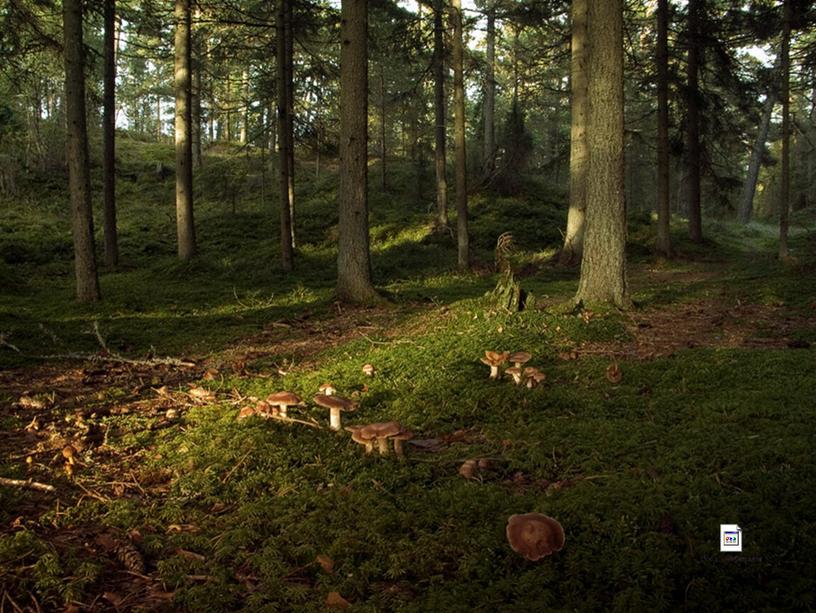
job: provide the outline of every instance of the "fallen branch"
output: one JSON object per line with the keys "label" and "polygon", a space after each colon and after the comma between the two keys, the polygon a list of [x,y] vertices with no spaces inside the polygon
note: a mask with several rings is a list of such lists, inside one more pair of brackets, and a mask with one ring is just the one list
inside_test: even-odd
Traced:
{"label": "fallen branch", "polygon": [[[106,355],[79,353],[36,355],[25,354],[17,350],[19,354],[26,358],[40,360],[77,360],[93,362],[110,362],[146,366],[165,365],[189,368],[197,366],[193,362],[172,358],[132,359],[115,354]],[[16,350],[17,349],[3,339],[0,339],[0,345],[9,347]]]}
{"label": "fallen branch", "polygon": [[55,492],[56,488],[51,485],[38,482],[31,480],[22,480],[0,477],[0,485],[4,485],[10,487],[18,487],[40,491],[47,492]]}

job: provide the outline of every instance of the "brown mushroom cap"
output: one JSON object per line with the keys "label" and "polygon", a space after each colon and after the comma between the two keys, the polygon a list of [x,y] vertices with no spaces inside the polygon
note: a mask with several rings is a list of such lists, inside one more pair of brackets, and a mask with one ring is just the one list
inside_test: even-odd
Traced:
{"label": "brown mushroom cap", "polygon": [[316,404],[325,408],[334,409],[338,409],[342,411],[352,411],[356,409],[356,407],[353,401],[338,396],[321,394],[316,394],[313,399]]}
{"label": "brown mushroom cap", "polygon": [[481,358],[481,362],[487,365],[492,366],[499,366],[508,360],[509,352],[503,352],[485,351],[485,357]]}
{"label": "brown mushroom cap", "polygon": [[403,430],[400,423],[391,421],[393,422],[381,422],[363,426],[360,431],[360,435],[364,438],[385,438],[392,437],[398,434]]}
{"label": "brown mushroom cap", "polygon": [[372,376],[374,375],[376,371],[375,367],[371,364],[369,363],[365,363],[362,368],[362,372],[368,376]]}
{"label": "brown mushroom cap", "polygon": [[521,383],[522,371],[521,367],[510,367],[505,370],[505,374],[512,376],[516,383]]}
{"label": "brown mushroom cap", "polygon": [[256,408],[249,406],[244,406],[240,411],[236,419],[243,419],[252,416],[256,414]]}
{"label": "brown mushroom cap", "polygon": [[564,530],[558,521],[548,516],[538,513],[512,515],[508,520],[506,531],[508,541],[512,549],[530,561],[536,561],[562,549],[565,542]]}
{"label": "brown mushroom cap", "polygon": [[520,352],[515,352],[509,355],[509,361],[513,363],[518,366],[527,362],[533,357],[529,352],[522,351],[518,351]]}
{"label": "brown mushroom cap", "polygon": [[271,405],[282,406],[294,406],[302,403],[301,398],[292,392],[284,391],[271,394],[265,400]]}
{"label": "brown mushroom cap", "polygon": [[524,369],[524,375],[529,379],[534,380],[536,384],[543,382],[546,378],[546,374],[542,372],[538,369],[533,367],[528,367]]}

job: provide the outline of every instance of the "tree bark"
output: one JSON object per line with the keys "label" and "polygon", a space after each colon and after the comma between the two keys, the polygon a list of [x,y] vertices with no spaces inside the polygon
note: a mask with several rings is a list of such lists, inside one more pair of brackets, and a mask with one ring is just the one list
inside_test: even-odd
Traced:
{"label": "tree bark", "polygon": [[445,98],[445,56],[443,16],[443,0],[434,0],[434,49],[433,53],[434,85],[435,141],[436,202],[436,225],[440,228],[446,228],[448,224],[447,202],[446,151],[446,121]]}
{"label": "tree bark", "polygon": [[495,140],[495,42],[495,6],[492,1],[487,8],[486,54],[485,94],[484,103],[484,151],[483,170],[486,178],[490,177],[495,169],[495,153],[496,149]]}
{"label": "tree bark", "polygon": [[575,264],[580,261],[584,243],[586,204],[586,179],[588,164],[587,137],[586,127],[587,117],[588,52],[587,45],[587,31],[588,9],[587,0],[572,0],[571,77],[571,130],[570,153],[570,201],[565,238],[560,260],[563,265]]}
{"label": "tree bark", "polygon": [[106,0],[104,6],[104,61],[103,128],[103,186],[105,263],[108,268],[118,267],[118,242],[116,214],[115,174],[116,170],[115,157],[115,123],[116,119],[115,98],[116,64],[116,17],[115,0]]}
{"label": "tree bark", "polygon": [[293,253],[290,180],[289,151],[291,145],[288,116],[288,84],[286,55],[287,51],[286,38],[286,22],[288,9],[287,4],[292,0],[279,0],[277,5],[276,24],[277,48],[277,98],[279,153],[279,181],[281,264],[284,271],[289,273],[293,268]]}
{"label": "tree bark", "polygon": [[461,5],[461,0],[451,0],[451,14],[453,21],[453,39],[452,60],[454,72],[454,135],[455,157],[455,174],[457,221],[457,234],[458,268],[467,270],[470,266],[469,257],[466,158],[465,121],[465,102],[463,60],[464,53],[463,42],[463,21]]}
{"label": "tree bark", "polygon": [[784,0],[784,13],[781,58],[782,80],[781,94],[782,112],[781,186],[780,191],[779,244],[779,258],[784,260],[788,255],[789,211],[790,202],[790,91],[790,43],[791,21],[791,0]]}
{"label": "tree bark", "polygon": [[750,223],[753,211],[753,202],[760,168],[770,126],[771,118],[776,99],[776,92],[770,91],[766,99],[761,121],[753,148],[746,177],[740,197],[739,212],[739,221],[744,224]]}
{"label": "tree bark", "polygon": [[671,256],[670,225],[670,192],[669,127],[668,85],[669,76],[668,69],[668,38],[669,4],[668,0],[658,0],[657,15],[657,47],[656,51],[657,77],[658,120],[657,129],[657,216],[658,214],[656,248],[659,253],[667,257]]}
{"label": "tree bark", "polygon": [[386,166],[387,154],[386,131],[386,112],[385,89],[385,73],[384,64],[380,61],[379,87],[380,101],[380,117],[381,121],[380,130],[380,142],[381,148],[380,152],[381,162],[381,188],[384,192],[387,187],[387,179]]}
{"label": "tree bark", "polygon": [[294,137],[294,18],[293,13],[295,0],[286,0],[285,38],[286,44],[286,54],[285,52],[287,86],[286,90],[288,147],[287,151],[288,159],[288,179],[290,228],[292,247],[296,246],[295,188],[295,155],[294,150],[295,144]]}
{"label": "tree bark", "polygon": [[626,236],[626,215],[624,193],[624,107],[623,84],[623,0],[589,0],[589,47],[588,122],[587,126],[589,157],[587,176],[587,220],[580,281],[576,300],[588,303],[607,302],[622,308],[630,307],[628,291],[625,250]]}
{"label": "tree bark", "polygon": [[689,0],[688,5],[687,64],[687,87],[686,102],[687,110],[686,133],[686,158],[688,226],[689,238],[694,242],[700,243],[703,239],[701,212],[700,148],[699,87],[700,38],[700,16],[702,12],[704,0]]}
{"label": "tree bark", "polygon": [[243,112],[241,122],[241,126],[239,134],[239,143],[244,146],[247,142],[249,118],[249,72],[247,68],[244,68],[242,72],[241,84]]}
{"label": "tree bark", "polygon": [[338,194],[339,223],[337,296],[342,300],[358,303],[371,303],[381,300],[372,283],[370,256],[367,189],[368,147],[367,123],[368,101],[368,71],[367,24],[368,9],[366,0],[342,0],[341,11],[340,94],[340,174]]}
{"label": "tree bark", "polygon": [[[192,145],[193,167],[200,170],[203,166],[202,149],[202,71],[204,55],[204,45],[199,28],[193,28],[193,37],[192,84]],[[197,8],[195,12],[195,21],[200,21],[201,15],[201,9]]]}
{"label": "tree bark", "polygon": [[193,213],[193,194],[191,118],[191,23],[190,0],[176,0],[175,7],[176,31],[175,36],[175,125],[176,175],[176,204],[178,255],[180,259],[185,260],[192,258],[196,251],[196,242]]}
{"label": "tree bark", "polygon": [[63,7],[65,81],[65,98],[67,129],[66,138],[66,150],[68,165],[72,228],[75,259],[75,272],[77,287],[77,299],[81,302],[94,302],[100,299],[100,294],[95,255],[94,233],[91,200],[88,145],[86,118],[83,31],[83,0],[64,0]]}

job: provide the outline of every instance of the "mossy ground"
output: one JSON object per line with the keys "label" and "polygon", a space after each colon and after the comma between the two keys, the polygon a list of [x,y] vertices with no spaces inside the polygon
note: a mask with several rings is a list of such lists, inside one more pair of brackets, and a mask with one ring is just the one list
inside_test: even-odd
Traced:
{"label": "mossy ground", "polygon": [[[391,194],[372,193],[372,251],[376,280],[393,301],[383,308],[359,309],[333,303],[333,174],[307,180],[304,167],[298,189],[302,238],[296,274],[284,276],[277,267],[274,204],[259,200],[254,174],[227,152],[206,159],[213,175],[229,169],[236,196],[214,192],[223,184],[210,176],[197,208],[201,255],[187,265],[174,260],[171,187],[150,175],[154,159],[168,154],[132,143],[121,148],[124,170],[136,174],[137,184],[121,180],[122,269],[102,272],[103,304],[86,308],[71,301],[70,238],[58,189],[38,202],[6,204],[0,235],[3,258],[0,332],[27,355],[99,350],[90,326],[96,321],[111,351],[134,357],[169,354],[198,360],[195,368],[40,362],[0,348],[3,446],[0,475],[53,483],[57,494],[0,488],[0,573],[3,590],[18,603],[54,608],[73,601],[87,606],[179,610],[323,610],[327,593],[337,591],[362,611],[713,610],[802,610],[814,607],[816,379],[812,349],[790,349],[814,340],[814,242],[803,231],[793,240],[798,263],[776,264],[772,227],[711,224],[705,247],[685,244],[678,227],[679,258],[660,262],[648,255],[649,223],[632,225],[634,313],[598,312],[586,319],[566,312],[562,306],[575,290],[577,272],[546,264],[557,245],[564,208],[533,198],[475,198],[473,229],[480,270],[488,270],[496,235],[509,230],[517,236],[522,283],[540,299],[537,309],[514,314],[495,309],[483,295],[496,284],[494,274],[457,274],[451,237],[431,232],[430,194],[416,194],[398,167]],[[348,423],[397,420],[434,443],[433,452],[411,449],[406,460],[366,455],[345,434],[328,431],[322,410],[302,409],[293,415],[325,424],[322,429],[259,419],[235,420],[248,399],[286,388],[308,398],[324,380],[360,400]],[[509,550],[503,530],[511,513],[544,512],[563,523],[567,540],[563,551],[535,564]],[[478,359],[486,349],[526,349],[549,377],[545,385],[532,390],[490,380]],[[115,556],[94,543],[102,531],[136,543],[147,564],[145,577],[127,573]],[[71,479],[63,472],[60,448],[91,430],[103,438],[87,446]],[[743,554],[719,553],[719,524],[738,523],[744,530]],[[456,473],[464,459],[489,457],[494,467],[470,482]],[[213,391],[215,400],[195,403],[186,393],[193,384]],[[603,375],[612,358],[620,363],[624,379],[614,386]],[[44,409],[13,406],[23,395],[43,400]],[[331,574],[315,560],[321,554],[334,560]],[[360,372],[367,361],[378,368],[372,379]],[[39,416],[39,431],[24,431]]]}

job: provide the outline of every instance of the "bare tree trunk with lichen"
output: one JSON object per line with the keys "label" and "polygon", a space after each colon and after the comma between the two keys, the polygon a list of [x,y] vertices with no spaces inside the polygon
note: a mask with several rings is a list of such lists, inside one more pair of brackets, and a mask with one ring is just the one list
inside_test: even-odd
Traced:
{"label": "bare tree trunk with lichen", "polygon": [[175,37],[175,140],[176,162],[176,206],[178,253],[179,259],[188,260],[193,257],[196,251],[196,240],[193,213],[193,193],[191,119],[191,15],[190,0],[176,0],[175,9],[176,32]]}
{"label": "bare tree trunk with lichen", "polygon": [[448,224],[447,202],[446,151],[446,121],[444,84],[445,80],[445,54],[443,24],[443,0],[434,0],[434,47],[433,54],[434,88],[435,140],[436,203],[436,225],[440,228],[446,228]]}
{"label": "bare tree trunk with lichen", "polygon": [[461,4],[461,0],[451,0],[451,9],[453,24],[453,47],[452,60],[454,71],[454,129],[457,226],[458,267],[463,270],[468,269],[470,265],[468,223],[466,151],[465,112],[464,69],[463,18]]}

